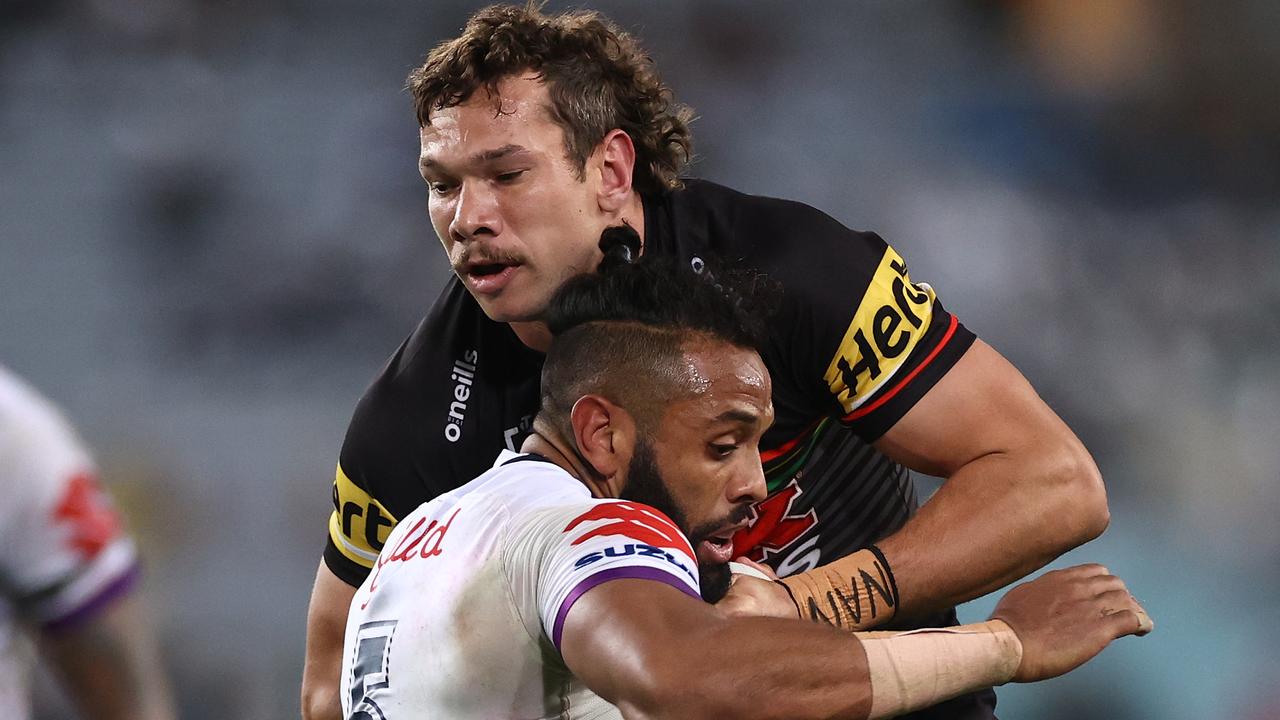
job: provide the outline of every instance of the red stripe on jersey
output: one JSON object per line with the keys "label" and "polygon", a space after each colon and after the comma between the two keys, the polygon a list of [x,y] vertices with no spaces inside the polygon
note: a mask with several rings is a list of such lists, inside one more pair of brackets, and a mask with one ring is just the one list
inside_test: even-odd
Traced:
{"label": "red stripe on jersey", "polygon": [[95,476],[88,472],[80,472],[70,478],[57,505],[53,510],[53,521],[70,527],[70,534],[67,540],[68,544],[86,559],[94,557],[121,533],[122,525],[120,520],[102,492]]}
{"label": "red stripe on jersey", "polygon": [[797,446],[797,444],[809,434],[817,424],[817,421],[808,427],[799,435],[791,440],[776,448],[768,450],[762,450],[760,454],[762,463],[767,463],[789,452]]}
{"label": "red stripe on jersey", "polygon": [[952,314],[949,326],[942,339],[939,343],[920,364],[906,376],[903,380],[874,402],[856,409],[843,418],[843,422],[852,422],[874,411],[891,399],[914,379],[939,353],[947,344],[953,336],[958,325],[958,319]]}
{"label": "red stripe on jersey", "polygon": [[693,551],[691,545],[675,524],[664,514],[652,507],[628,502],[619,501],[599,504],[576,518],[564,528],[564,532],[569,532],[584,522],[606,520],[611,522],[592,529],[570,543],[575,546],[597,536],[620,535],[648,545],[667,548],[682,552],[693,558]]}

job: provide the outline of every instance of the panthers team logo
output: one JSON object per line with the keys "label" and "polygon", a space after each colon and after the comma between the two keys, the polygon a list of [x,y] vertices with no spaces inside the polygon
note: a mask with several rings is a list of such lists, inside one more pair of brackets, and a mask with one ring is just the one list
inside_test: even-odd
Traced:
{"label": "panthers team logo", "polygon": [[754,561],[768,563],[789,552],[817,523],[816,513],[813,509],[797,514],[794,509],[795,501],[803,492],[794,478],[790,483],[755,506],[756,517],[750,525],[737,533],[733,538],[734,556],[745,556]]}

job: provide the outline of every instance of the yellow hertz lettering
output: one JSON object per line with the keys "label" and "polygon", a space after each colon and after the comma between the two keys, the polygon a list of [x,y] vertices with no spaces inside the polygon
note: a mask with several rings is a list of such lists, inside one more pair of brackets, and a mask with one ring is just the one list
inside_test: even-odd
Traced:
{"label": "yellow hertz lettering", "polygon": [[330,518],[329,531],[332,541],[344,556],[356,563],[371,569],[391,530],[398,521],[376,500],[350,480],[339,465],[336,474],[333,492],[335,510]]}
{"label": "yellow hertz lettering", "polygon": [[904,261],[891,247],[886,247],[885,253],[824,377],[830,389],[847,413],[851,413],[896,375],[929,327],[935,294],[927,284],[911,284]]}

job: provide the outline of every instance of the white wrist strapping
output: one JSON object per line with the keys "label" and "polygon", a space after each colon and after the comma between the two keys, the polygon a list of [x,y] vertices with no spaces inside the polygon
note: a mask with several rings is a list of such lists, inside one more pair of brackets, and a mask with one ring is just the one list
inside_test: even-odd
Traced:
{"label": "white wrist strapping", "polygon": [[866,653],[872,689],[872,703],[869,719],[889,717],[931,706],[964,693],[1005,683],[1012,679],[1021,661],[1022,645],[1013,630],[1002,620],[990,620],[983,623],[940,629],[926,629],[900,633],[856,633]]}

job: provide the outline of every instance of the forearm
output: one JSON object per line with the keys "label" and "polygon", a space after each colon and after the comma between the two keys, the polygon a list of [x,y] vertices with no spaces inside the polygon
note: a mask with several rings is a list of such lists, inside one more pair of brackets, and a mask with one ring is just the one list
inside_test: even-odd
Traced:
{"label": "forearm", "polygon": [[1078,446],[1057,451],[1050,458],[1032,453],[995,453],[973,460],[957,470],[905,526],[877,544],[891,565],[901,601],[898,616],[919,616],[971,600],[1026,576],[1065,552],[1101,534],[1108,520],[1105,491],[1093,460]]}
{"label": "forearm", "polygon": [[1035,570],[1060,554],[1101,534],[1108,521],[1105,491],[1098,470],[1084,445],[1007,360],[980,339],[920,401],[875,443],[878,450],[911,469],[947,478],[940,490],[898,531],[877,543],[891,566],[900,592],[901,615],[919,616],[975,598]]}
{"label": "forearm", "polygon": [[586,687],[621,709],[626,718],[653,720],[669,718],[865,718],[871,701],[865,654],[854,636],[822,626],[775,618],[732,617],[668,585],[640,579],[618,579],[598,585],[579,599],[565,618],[559,651],[567,667]]}
{"label": "forearm", "polygon": [[345,624],[348,611],[355,589],[334,575],[322,561],[318,569],[308,614],[306,654],[301,692],[301,707],[303,720],[340,720],[342,713],[340,694],[340,676]]}
{"label": "forearm", "polygon": [[949,479],[930,502],[898,532],[869,547],[812,570],[782,579],[801,617],[849,629],[862,629],[884,625],[891,620],[924,615],[970,600],[1020,578],[1101,532],[1107,520],[1105,494],[1093,463],[1081,445],[1071,461],[1044,462],[1057,455],[993,453],[966,464]]}
{"label": "forearm", "polygon": [[[848,635],[817,626],[801,632],[793,621],[764,618],[741,618],[723,627],[709,627],[706,636],[690,638],[689,647],[702,649],[684,681],[662,692],[654,708],[623,708],[627,717],[660,718],[868,718],[872,720],[908,713],[981,688],[1002,684],[1011,679],[1020,664],[1022,649],[1016,634],[1002,621],[910,633],[863,633]],[[766,666],[743,662],[743,658],[769,658]]]}
{"label": "forearm", "polygon": [[736,717],[740,720],[802,720],[806,718],[868,718],[872,700],[866,655],[856,637],[820,626],[773,618],[739,618],[681,632],[680,652],[659,648],[647,664],[666,667],[664,672],[650,674],[654,682],[637,694],[631,687],[619,704],[625,717],[650,720]]}
{"label": "forearm", "polygon": [[1019,664],[1021,646],[1008,627],[972,626],[918,634],[873,633],[856,635],[819,625],[778,618],[726,616],[671,589],[639,580],[617,580],[595,589],[581,600],[567,618],[561,651],[567,666],[592,690],[621,709],[625,717],[650,720],[700,718],[778,719],[879,717],[932,705],[959,694],[1007,681]]}
{"label": "forearm", "polygon": [[172,720],[175,716],[168,685],[151,630],[135,596],[119,600],[83,626],[47,634],[43,650],[62,678],[69,694],[83,717],[95,720]]}

